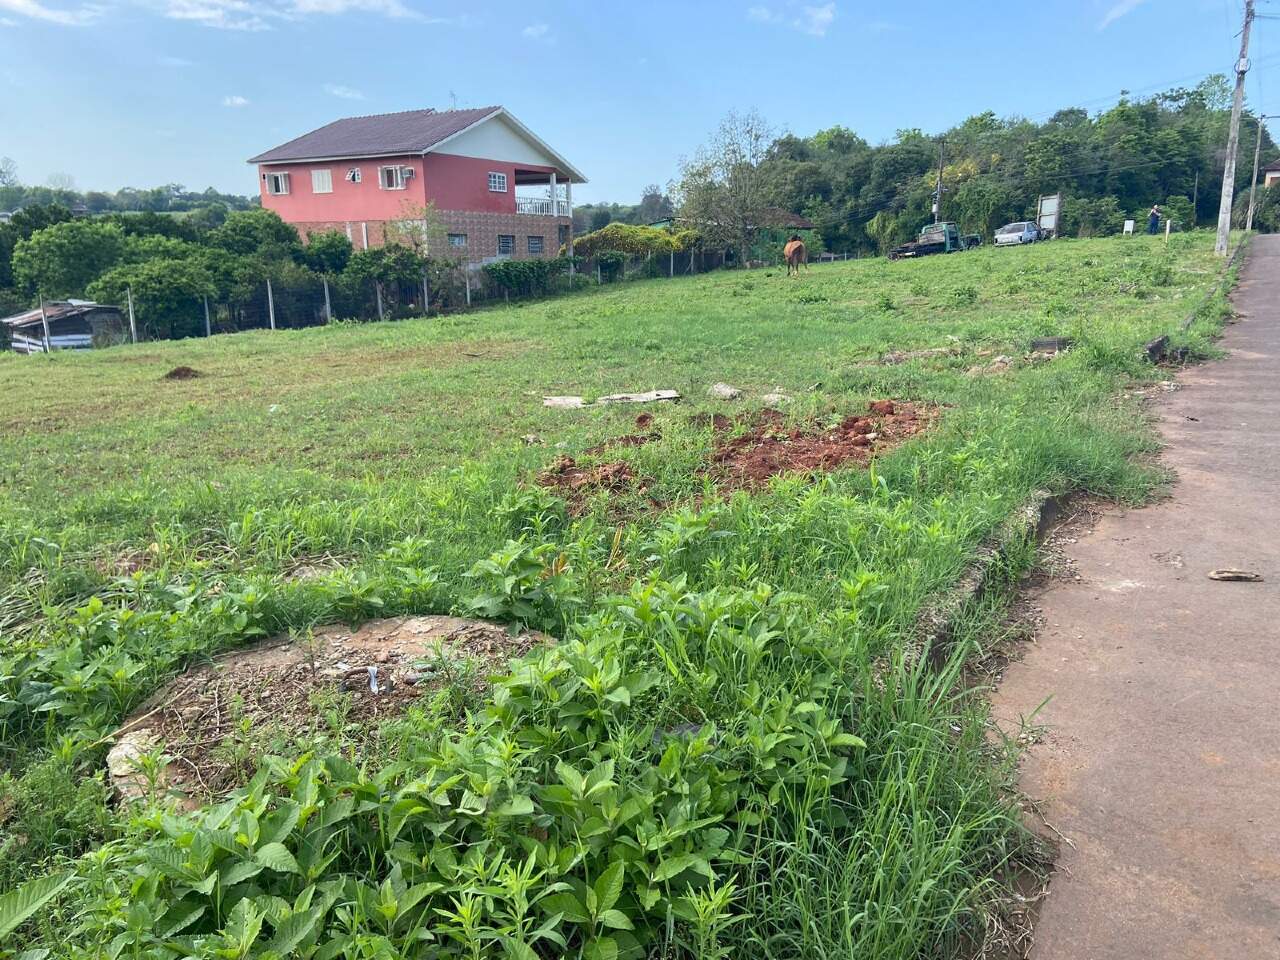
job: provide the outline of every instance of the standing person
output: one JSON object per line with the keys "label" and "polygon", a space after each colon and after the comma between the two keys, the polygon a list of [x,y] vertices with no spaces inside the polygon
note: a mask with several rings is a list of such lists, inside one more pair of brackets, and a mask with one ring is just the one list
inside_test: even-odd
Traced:
{"label": "standing person", "polygon": [[1147,231],[1148,235],[1154,235],[1158,233],[1159,223],[1161,218],[1161,214],[1159,209],[1158,204],[1154,204],[1149,213]]}

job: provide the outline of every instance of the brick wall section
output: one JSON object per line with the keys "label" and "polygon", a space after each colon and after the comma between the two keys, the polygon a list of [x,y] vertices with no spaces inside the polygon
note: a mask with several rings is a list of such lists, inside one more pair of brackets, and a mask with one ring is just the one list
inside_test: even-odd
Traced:
{"label": "brick wall section", "polygon": [[[569,227],[571,218],[534,215],[445,210],[436,212],[446,232],[467,235],[467,248],[450,251],[464,255],[467,260],[479,262],[497,257],[499,235],[515,236],[514,259],[553,258],[558,255],[560,246],[560,226]],[[311,233],[333,230],[349,235],[356,250],[363,249],[362,222],[345,222],[311,222],[293,224],[305,240]],[[367,226],[369,246],[378,246],[384,242],[385,221],[363,221]],[[530,236],[543,237],[543,250],[541,254],[529,254],[527,241]]]}

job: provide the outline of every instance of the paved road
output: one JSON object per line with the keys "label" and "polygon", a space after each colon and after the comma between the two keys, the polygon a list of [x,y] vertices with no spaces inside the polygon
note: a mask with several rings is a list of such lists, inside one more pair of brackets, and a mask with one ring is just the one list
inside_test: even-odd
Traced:
{"label": "paved road", "polygon": [[[998,720],[1030,714],[1048,695],[1053,698],[1036,719],[1050,730],[1023,762],[1022,789],[1044,802],[1044,816],[1076,844],[1064,847],[1037,926],[1032,960],[1277,960],[1280,956],[1280,235],[1255,238],[1234,299],[1245,320],[1228,328],[1223,344],[1229,358],[1192,369],[1160,407],[1167,463],[1178,475],[1172,498],[1151,508],[1108,514],[1070,549],[1081,581],[1052,583],[1036,598],[1047,622],[1021,662],[1011,665],[992,706]],[[1261,571],[1267,582],[1256,584],[1211,582],[1206,572],[1225,566]]]}

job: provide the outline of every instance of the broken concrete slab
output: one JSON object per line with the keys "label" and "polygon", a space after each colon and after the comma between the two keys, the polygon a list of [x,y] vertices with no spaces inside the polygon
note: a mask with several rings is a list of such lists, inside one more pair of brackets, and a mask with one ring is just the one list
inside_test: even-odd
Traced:
{"label": "broken concrete slab", "polygon": [[681,400],[681,395],[678,391],[667,389],[658,389],[645,392],[612,394],[599,397],[594,403],[587,403],[582,396],[543,396],[543,406],[562,409],[579,409],[591,406],[631,403],[643,403]]}

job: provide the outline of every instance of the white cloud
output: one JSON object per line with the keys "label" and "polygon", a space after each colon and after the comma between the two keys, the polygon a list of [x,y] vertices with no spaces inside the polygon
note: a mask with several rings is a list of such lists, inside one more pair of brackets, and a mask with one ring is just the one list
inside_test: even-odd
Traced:
{"label": "white cloud", "polygon": [[271,29],[270,25],[258,11],[272,15],[267,5],[255,6],[243,0],[165,0],[162,11],[164,16],[170,19],[188,21],[212,28],[247,31],[258,31]]}
{"label": "white cloud", "polygon": [[390,18],[410,19],[436,23],[446,21],[438,18],[428,18],[419,12],[408,7],[399,0],[287,0],[279,5],[283,8],[285,17],[299,17],[313,14],[328,15],[337,15],[352,11],[380,13]]}
{"label": "white cloud", "polygon": [[[377,14],[388,18],[410,20],[424,24],[466,26],[475,22],[470,16],[442,17],[427,16],[401,0],[131,0],[135,4],[168,19],[184,21],[211,28],[240,31],[265,31],[288,22],[294,22],[315,16],[336,16],[354,12]],[[95,22],[107,12],[107,5],[89,1],[71,9],[46,6],[43,0],[0,0],[0,11],[16,14],[23,18],[70,26]],[[0,19],[0,26],[16,26],[19,21],[6,17]],[[539,24],[543,34],[548,30],[545,24]]]}
{"label": "white cloud", "polygon": [[193,61],[188,60],[177,56],[161,56],[157,62],[162,66],[177,68],[184,68],[194,65]]}
{"label": "white cloud", "polygon": [[188,21],[212,28],[243,31],[260,31],[273,29],[278,25],[315,16],[337,16],[352,12],[374,13],[393,19],[404,19],[426,24],[463,24],[470,21],[465,17],[455,18],[429,17],[410,7],[402,0],[137,0],[157,10],[165,18]]}
{"label": "white cloud", "polygon": [[366,98],[361,91],[347,86],[329,83],[324,85],[324,90],[331,95],[339,98],[353,100],[362,100]]}
{"label": "white cloud", "polygon": [[[45,6],[37,0],[0,0],[0,9],[31,19],[67,26],[78,26],[88,24],[99,18],[104,12],[103,8],[95,4],[87,4],[75,9],[58,9]],[[17,25],[14,21],[6,19],[6,25]]]}
{"label": "white cloud", "polygon": [[797,4],[796,0],[790,0],[785,6],[780,8],[756,4],[749,7],[746,14],[748,19],[755,22],[767,24],[784,24],[800,32],[819,37],[825,36],[836,16],[836,2],[829,2],[818,6]]}
{"label": "white cloud", "polygon": [[1127,15],[1143,4],[1147,0],[1120,0],[1109,8],[1098,25],[1097,30],[1103,31],[1114,22]]}
{"label": "white cloud", "polygon": [[523,36],[532,40],[540,40],[548,37],[550,29],[549,25],[545,23],[537,23],[526,26],[521,32]]}
{"label": "white cloud", "polygon": [[796,28],[811,35],[821,37],[825,35],[835,18],[836,12],[836,4],[832,1],[819,6],[804,6],[800,16],[792,23]]}
{"label": "white cloud", "polygon": [[236,108],[241,108],[249,105],[250,100],[240,95],[228,95],[223,98],[222,103],[223,107]]}

